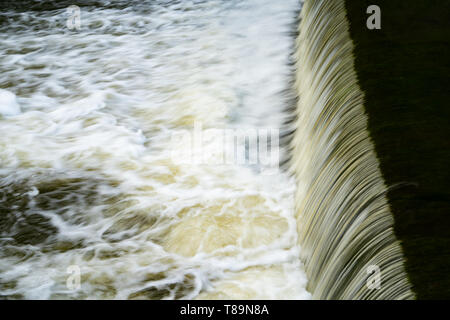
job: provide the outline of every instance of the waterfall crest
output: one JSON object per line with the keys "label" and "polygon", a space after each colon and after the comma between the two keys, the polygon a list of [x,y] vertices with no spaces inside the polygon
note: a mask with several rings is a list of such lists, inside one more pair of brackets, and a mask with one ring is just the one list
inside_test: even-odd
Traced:
{"label": "waterfall crest", "polygon": [[[404,269],[404,260],[401,247],[394,234],[393,219],[386,196],[387,188],[382,177],[375,151],[367,129],[367,118],[364,111],[364,96],[359,86],[354,68],[353,43],[349,34],[349,26],[343,0],[306,0],[300,15],[299,33],[296,43],[296,74],[295,89],[298,96],[296,111],[296,128],[292,141],[292,154],[291,167],[296,176],[297,183],[296,204],[299,239],[301,254],[309,281],[308,288],[315,299],[413,299],[414,294]],[[377,275],[371,272],[378,270],[381,277],[379,285],[371,286]]]}

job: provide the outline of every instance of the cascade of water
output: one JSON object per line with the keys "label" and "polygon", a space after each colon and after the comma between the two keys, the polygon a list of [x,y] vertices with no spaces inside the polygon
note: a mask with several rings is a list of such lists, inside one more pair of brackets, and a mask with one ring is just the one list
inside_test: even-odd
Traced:
{"label": "cascade of water", "polygon": [[302,247],[301,255],[304,262],[309,282],[308,289],[315,299],[406,299],[414,297],[404,269],[402,251],[393,231],[393,220],[386,196],[386,190],[372,142],[367,131],[367,120],[363,107],[364,96],[359,87],[354,69],[353,45],[348,31],[349,27],[343,0],[307,0],[304,4],[300,17],[299,34],[296,45],[296,81],[295,86],[298,95],[296,129],[292,141],[292,158],[291,165],[297,180],[296,204],[299,238],[299,242]]}

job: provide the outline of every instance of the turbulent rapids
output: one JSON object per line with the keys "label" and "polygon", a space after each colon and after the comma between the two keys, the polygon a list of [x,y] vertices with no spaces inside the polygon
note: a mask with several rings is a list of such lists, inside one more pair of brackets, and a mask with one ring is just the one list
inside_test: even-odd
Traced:
{"label": "turbulent rapids", "polygon": [[[151,1],[96,1],[80,8],[80,30],[67,30],[67,8],[54,8],[50,5],[3,10],[1,14],[0,53],[0,163],[0,295],[7,298],[55,299],[179,299],[206,298],[307,299],[306,279],[299,256],[294,205],[295,182],[287,173],[263,174],[255,166],[238,164],[222,166],[173,163],[171,146],[172,137],[183,130],[191,130],[197,122],[204,128],[281,128],[286,118],[285,111],[289,102],[289,80],[292,76],[291,56],[294,40],[292,33],[301,5],[297,0],[281,1],[263,0]],[[77,270],[80,276],[79,288],[73,278]]]}

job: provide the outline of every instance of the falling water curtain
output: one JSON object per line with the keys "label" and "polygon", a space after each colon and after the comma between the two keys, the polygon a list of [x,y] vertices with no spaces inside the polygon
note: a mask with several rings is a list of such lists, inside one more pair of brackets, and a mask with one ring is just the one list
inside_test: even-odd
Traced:
{"label": "falling water curtain", "polygon": [[291,167],[297,178],[296,208],[302,257],[309,280],[308,288],[315,299],[413,299],[414,295],[404,269],[404,259],[401,247],[393,232],[393,219],[386,196],[387,190],[367,127],[367,118],[364,111],[364,95],[359,86],[354,67],[353,44],[349,34],[349,23],[346,16],[344,0],[306,0],[300,13],[299,33],[296,43],[296,77],[295,88],[298,98],[296,110],[296,129],[292,142],[292,158]]}

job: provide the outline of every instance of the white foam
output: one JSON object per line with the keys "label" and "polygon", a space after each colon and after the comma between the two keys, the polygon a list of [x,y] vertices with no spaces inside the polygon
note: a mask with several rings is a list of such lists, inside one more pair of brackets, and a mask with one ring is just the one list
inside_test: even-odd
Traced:
{"label": "white foam", "polygon": [[15,94],[9,91],[2,89],[0,89],[0,114],[4,116],[13,116],[21,113],[21,109],[20,106],[17,101]]}

